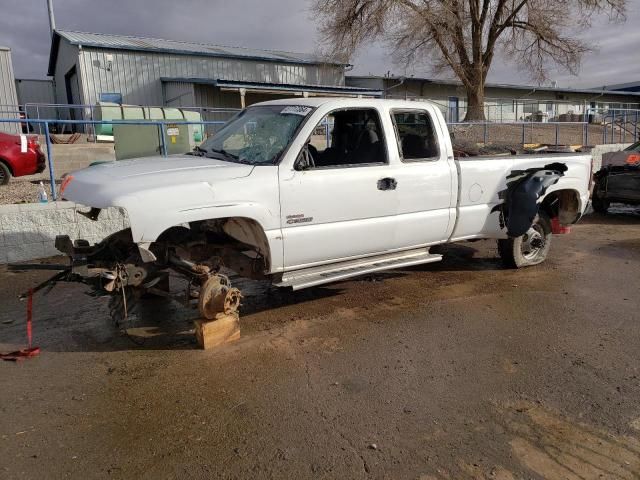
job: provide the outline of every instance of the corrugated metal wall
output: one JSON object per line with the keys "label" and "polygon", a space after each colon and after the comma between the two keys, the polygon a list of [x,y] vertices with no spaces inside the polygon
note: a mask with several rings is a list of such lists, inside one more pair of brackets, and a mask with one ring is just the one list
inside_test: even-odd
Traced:
{"label": "corrugated metal wall", "polygon": [[[18,102],[15,86],[15,80],[10,49],[4,47],[0,47],[0,118],[13,118],[20,119],[17,112]],[[11,133],[18,133],[20,129],[18,124],[14,124],[0,123],[0,131]]]}
{"label": "corrugated metal wall", "polygon": [[195,105],[194,86],[192,83],[175,82],[166,82],[164,85],[164,104],[168,106],[179,107],[191,107]]}
{"label": "corrugated metal wall", "polygon": [[50,108],[27,104],[51,104],[56,103],[54,85],[52,80],[20,79],[16,79],[16,89],[19,103],[23,106],[25,112],[29,118],[39,119],[48,119],[57,118],[57,109],[52,107]]}
{"label": "corrugated metal wall", "polygon": [[55,95],[53,81],[49,80],[23,79],[16,79],[16,83],[17,97],[20,104],[22,105],[26,103],[55,103]]}
{"label": "corrugated metal wall", "polygon": [[224,108],[241,108],[240,96],[238,92],[223,91],[211,85],[195,85],[195,100],[197,106]]}
{"label": "corrugated metal wall", "polygon": [[[82,79],[82,72],[78,65],[78,47],[70,44],[66,41],[61,40],[58,52],[54,78],[56,103],[63,104],[68,103],[66,88],[65,75],[75,66],[78,73],[80,82]],[[66,119],[70,118],[70,111],[63,109],[57,109],[61,119]]]}
{"label": "corrugated metal wall", "polygon": [[[344,76],[342,67],[329,65],[303,65],[235,59],[231,59],[133,51],[97,49],[84,47],[80,52],[80,76],[84,93],[83,103],[95,103],[101,92],[118,92],[123,94],[123,102],[128,104],[161,105],[164,99],[161,78],[200,78],[279,83],[302,85],[344,85]],[[110,70],[105,55],[112,55]],[[67,40],[61,39],[61,47],[68,44]],[[61,73],[56,68],[56,77]]]}

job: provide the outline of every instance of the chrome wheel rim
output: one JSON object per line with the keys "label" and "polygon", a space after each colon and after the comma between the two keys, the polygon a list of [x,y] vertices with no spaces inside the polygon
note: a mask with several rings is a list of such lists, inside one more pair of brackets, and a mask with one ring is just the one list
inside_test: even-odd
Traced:
{"label": "chrome wheel rim", "polygon": [[544,248],[545,244],[545,237],[543,229],[539,224],[535,224],[522,236],[521,252],[524,258],[528,260],[535,259]]}

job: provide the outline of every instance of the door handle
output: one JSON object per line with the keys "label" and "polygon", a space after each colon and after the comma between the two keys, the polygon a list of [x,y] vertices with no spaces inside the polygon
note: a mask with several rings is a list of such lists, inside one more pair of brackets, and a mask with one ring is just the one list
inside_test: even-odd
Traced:
{"label": "door handle", "polygon": [[397,181],[393,178],[386,177],[379,180],[378,180],[377,184],[377,188],[380,190],[395,190],[397,186]]}

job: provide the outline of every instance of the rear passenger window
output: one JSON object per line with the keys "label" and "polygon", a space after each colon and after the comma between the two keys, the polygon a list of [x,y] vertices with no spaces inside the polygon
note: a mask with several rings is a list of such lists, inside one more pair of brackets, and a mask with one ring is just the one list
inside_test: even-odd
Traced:
{"label": "rear passenger window", "polygon": [[393,111],[392,116],[397,132],[400,153],[403,161],[437,160],[439,156],[439,147],[436,136],[433,123],[430,116],[426,111],[416,110],[405,110],[401,111]]}

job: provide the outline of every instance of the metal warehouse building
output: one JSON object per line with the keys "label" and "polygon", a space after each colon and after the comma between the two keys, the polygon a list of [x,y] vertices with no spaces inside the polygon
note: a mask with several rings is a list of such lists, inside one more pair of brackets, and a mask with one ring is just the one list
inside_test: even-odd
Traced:
{"label": "metal warehouse building", "polygon": [[[16,109],[18,103],[14,80],[14,74],[10,49],[6,47],[0,46],[0,118],[19,118]],[[10,133],[18,133],[19,129],[17,124],[0,123],[0,131]]]}
{"label": "metal warehouse building", "polygon": [[117,101],[124,104],[192,107],[235,108],[284,95],[348,95],[379,96],[381,92],[362,88],[345,86],[345,72],[349,66],[341,63],[323,61],[313,55],[276,51],[272,51],[127,36],[61,31],[54,31],[48,73],[54,77],[56,102],[61,103],[92,105],[99,101]]}
{"label": "metal warehouse building", "polygon": [[[527,120],[541,121],[550,120],[582,120],[585,112],[605,110],[619,111],[640,109],[640,92],[628,91],[616,91],[604,89],[579,89],[544,86],[530,86],[488,83],[485,86],[485,115],[489,121],[507,122]],[[457,122],[462,120],[466,113],[466,93],[460,82],[453,80],[444,80],[427,78],[388,76],[346,76],[346,85],[385,91],[386,98],[428,99],[438,104],[449,122]]]}
{"label": "metal warehouse building", "polygon": [[15,79],[18,102],[21,106],[27,103],[50,104],[55,103],[55,94],[54,85],[51,80],[43,79]]}

